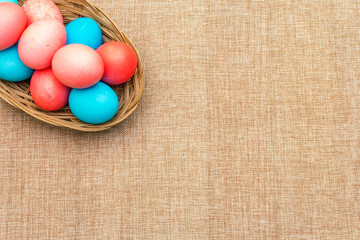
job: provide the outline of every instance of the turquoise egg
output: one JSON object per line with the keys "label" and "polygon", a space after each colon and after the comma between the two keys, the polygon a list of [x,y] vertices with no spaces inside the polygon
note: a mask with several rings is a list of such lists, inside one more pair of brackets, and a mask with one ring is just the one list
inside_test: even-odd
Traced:
{"label": "turquoise egg", "polygon": [[20,59],[18,52],[18,43],[17,43],[11,47],[4,50],[0,51],[0,78],[8,81],[15,82],[22,81],[31,78],[34,72],[34,70],[26,66]]}
{"label": "turquoise egg", "polygon": [[89,88],[83,89],[72,89],[69,98],[69,105],[72,112],[76,117],[84,122],[91,124],[100,124],[108,121],[114,117],[118,109],[119,105],[118,97],[112,88],[102,82],[99,82],[93,86]]}
{"label": "turquoise egg", "polygon": [[0,0],[0,2],[11,2],[17,4],[18,4],[18,1],[16,0]]}
{"label": "turquoise egg", "polygon": [[101,44],[102,46],[102,32],[100,27],[98,23],[94,20],[90,18],[78,18],[69,23],[66,27],[67,37],[67,43],[65,44],[74,44],[74,43],[86,45],[94,49],[95,51]]}

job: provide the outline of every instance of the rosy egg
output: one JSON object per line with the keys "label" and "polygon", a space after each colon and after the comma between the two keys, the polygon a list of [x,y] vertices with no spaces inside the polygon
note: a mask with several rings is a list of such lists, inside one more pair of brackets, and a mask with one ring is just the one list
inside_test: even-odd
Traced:
{"label": "rosy egg", "polygon": [[72,88],[82,89],[87,88],[95,84],[102,78],[104,71],[104,66],[103,61],[100,55],[93,49],[85,45],[79,44],[71,44],[61,48],[55,55],[52,62],[52,67],[55,75],[63,84]]}
{"label": "rosy egg", "polygon": [[97,51],[103,59],[105,68],[104,76],[101,80],[110,85],[116,85],[121,84],[126,82],[133,76],[136,71],[137,67],[137,57],[134,51],[126,44],[121,42],[115,41],[111,41],[113,42],[108,42],[100,46]]}
{"label": "rosy egg", "polygon": [[35,103],[42,109],[48,111],[55,111],[60,109],[65,106],[68,102],[69,93],[71,89],[64,85],[55,77],[51,68],[47,68],[49,69],[35,71],[31,79],[30,85],[30,89],[31,95]]}
{"label": "rosy egg", "polygon": [[43,69],[47,68],[51,66],[52,59],[57,50],[66,44],[66,33],[65,26],[57,20],[51,19],[44,19],[36,22],[32,24],[25,30],[20,39],[19,44],[19,55],[24,64],[33,69]]}
{"label": "rosy egg", "polygon": [[18,5],[14,3],[10,2],[1,2],[0,5],[0,50],[3,50],[12,46],[18,41],[26,26],[26,15],[23,9]]}
{"label": "rosy egg", "polygon": [[63,23],[63,18],[59,9],[53,1],[49,0],[27,0],[22,6],[26,13],[27,19],[27,26],[28,26],[34,22],[43,19],[48,18],[52,18],[57,20]]}

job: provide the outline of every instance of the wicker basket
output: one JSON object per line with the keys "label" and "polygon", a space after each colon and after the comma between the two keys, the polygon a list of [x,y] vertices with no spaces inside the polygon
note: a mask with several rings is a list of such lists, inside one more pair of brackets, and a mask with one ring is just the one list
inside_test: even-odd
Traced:
{"label": "wicker basket", "polygon": [[[106,123],[97,125],[87,124],[77,119],[71,112],[68,106],[56,112],[47,112],[42,110],[34,103],[30,94],[29,80],[21,82],[15,83],[0,80],[0,97],[11,105],[23,111],[40,120],[57,126],[69,128],[81,131],[92,132],[100,131],[108,129],[121,122],[125,119],[137,108],[144,89],[144,83],[143,70],[141,60],[134,46],[125,34],[120,31],[112,20],[100,9],[85,0],[53,0],[59,8],[63,16],[65,24],[80,17],[89,17],[97,21],[101,27],[103,34],[103,42],[116,41],[120,41],[129,45],[136,53],[138,60],[137,71],[130,81],[126,83],[113,88],[119,97],[119,108],[117,113],[113,119]],[[21,0],[19,2],[21,6],[25,0]]]}

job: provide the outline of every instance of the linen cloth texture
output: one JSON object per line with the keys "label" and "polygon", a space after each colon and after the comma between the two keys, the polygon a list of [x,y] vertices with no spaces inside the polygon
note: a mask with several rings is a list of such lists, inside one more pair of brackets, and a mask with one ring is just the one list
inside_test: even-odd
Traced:
{"label": "linen cloth texture", "polygon": [[360,0],[354,0],[238,0],[178,0],[172,1],[150,0],[91,0],[94,4],[104,10],[131,39],[139,51],[145,67],[146,89],[139,108],[127,120],[108,131],[97,133],[83,133],[51,126],[40,122],[0,100],[0,239],[10,240],[47,239],[225,239],[293,240],[302,239],[341,240],[360,239],[360,164],[359,160],[360,88],[359,74],[360,64]]}

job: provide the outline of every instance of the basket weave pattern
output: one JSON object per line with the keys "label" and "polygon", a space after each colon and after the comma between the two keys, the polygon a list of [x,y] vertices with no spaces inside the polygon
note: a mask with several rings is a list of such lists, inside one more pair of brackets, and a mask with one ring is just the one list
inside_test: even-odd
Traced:
{"label": "basket weave pattern", "polygon": [[[81,131],[92,132],[105,130],[110,128],[126,119],[137,107],[141,98],[144,88],[144,80],[142,63],[138,53],[135,47],[126,35],[120,31],[113,21],[100,9],[85,0],[53,0],[59,8],[63,16],[65,24],[80,17],[88,17],[97,21],[102,29],[104,42],[115,41],[120,41],[126,43],[133,49],[137,56],[138,62],[137,70],[131,80],[124,84],[113,87],[119,98],[119,108],[117,113],[112,120],[103,124],[95,125],[85,123],[76,118],[71,112],[68,106],[56,112],[47,112],[42,110],[34,103],[30,94],[30,80],[16,83],[0,80],[0,97],[8,103],[13,106],[24,111],[34,117],[47,123],[62,127],[65,127]],[[21,6],[24,0],[19,1]]]}

